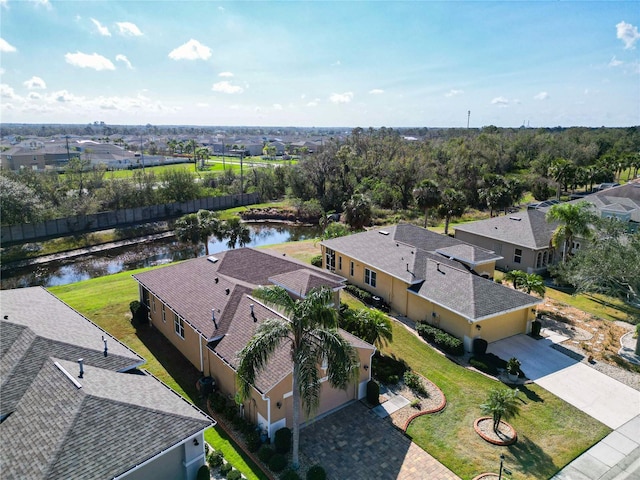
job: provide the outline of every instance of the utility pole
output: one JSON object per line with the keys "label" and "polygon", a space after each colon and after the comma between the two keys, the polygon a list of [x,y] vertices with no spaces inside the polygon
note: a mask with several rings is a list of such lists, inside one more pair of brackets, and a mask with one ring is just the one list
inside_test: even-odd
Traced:
{"label": "utility pole", "polygon": [[468,130],[469,128],[470,120],[470,116],[471,112],[472,111],[468,110],[467,128]]}
{"label": "utility pole", "polygon": [[243,167],[244,149],[242,149],[240,156],[240,164],[241,170],[240,174],[241,190],[241,205],[244,205],[244,194],[243,173]]}

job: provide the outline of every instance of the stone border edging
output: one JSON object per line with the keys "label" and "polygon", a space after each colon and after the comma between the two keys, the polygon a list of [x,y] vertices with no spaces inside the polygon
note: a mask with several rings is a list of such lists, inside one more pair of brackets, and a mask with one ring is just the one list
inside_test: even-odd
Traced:
{"label": "stone border edging", "polygon": [[507,425],[513,432],[513,438],[507,441],[503,441],[495,440],[489,437],[480,431],[478,425],[481,421],[485,420],[489,420],[493,421],[492,417],[485,416],[477,418],[474,422],[474,429],[479,436],[484,440],[494,445],[501,446],[508,446],[514,444],[517,440],[517,433],[514,427],[501,419],[500,423]]}
{"label": "stone border edging", "polygon": [[446,406],[447,403],[445,395],[442,391],[435,383],[431,382],[434,387],[439,391],[442,396],[442,400],[441,404],[434,408],[427,410],[419,412],[409,417],[405,423],[403,430],[405,434],[410,424],[414,419],[424,415],[436,413],[443,410]]}
{"label": "stone border edging", "polygon": [[253,453],[249,451],[243,443],[237,440],[233,432],[228,428],[224,422],[220,421],[214,413],[210,406],[209,400],[207,398],[206,403],[207,411],[209,412],[210,416],[216,420],[216,425],[221,427],[234,441],[242,450],[270,480],[276,480],[276,478],[270,471],[266,470],[262,467],[262,463]]}

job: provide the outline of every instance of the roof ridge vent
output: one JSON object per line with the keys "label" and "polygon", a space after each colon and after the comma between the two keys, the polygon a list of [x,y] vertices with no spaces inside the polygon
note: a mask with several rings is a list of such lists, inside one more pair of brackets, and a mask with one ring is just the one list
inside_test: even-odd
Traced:
{"label": "roof ridge vent", "polygon": [[519,217],[515,217],[511,216],[508,218],[511,220],[517,221],[521,221],[523,219]]}
{"label": "roof ridge vent", "polygon": [[82,384],[75,379],[59,362],[55,361],[54,360],[54,364],[78,389],[82,388]]}
{"label": "roof ridge vent", "polygon": [[385,235],[389,235],[389,231],[385,230],[379,230],[379,234]]}

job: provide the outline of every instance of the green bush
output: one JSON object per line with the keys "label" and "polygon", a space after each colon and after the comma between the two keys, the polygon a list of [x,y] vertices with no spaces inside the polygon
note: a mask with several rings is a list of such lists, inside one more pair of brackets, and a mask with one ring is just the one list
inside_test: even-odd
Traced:
{"label": "green bush", "polygon": [[426,396],[428,394],[420,376],[412,371],[405,371],[403,378],[405,385],[415,392],[422,396]]}
{"label": "green bush", "polygon": [[258,451],[261,445],[260,433],[254,429],[254,430],[248,433],[245,437],[247,448],[251,453]]}
{"label": "green bush", "polygon": [[285,454],[289,452],[291,447],[292,435],[291,429],[284,427],[279,429],[275,432],[274,441],[275,449],[277,453]]}
{"label": "green bush", "polygon": [[398,383],[399,379],[404,373],[408,369],[408,365],[403,360],[399,360],[393,357],[377,354],[373,356],[372,367],[372,372],[375,378],[381,382],[387,384],[393,384]]}
{"label": "green bush", "polygon": [[371,304],[373,301],[373,295],[369,292],[351,284],[345,285],[345,290],[360,300],[367,304]]}
{"label": "green bush", "polygon": [[367,382],[366,393],[367,402],[372,405],[379,405],[379,400],[380,388],[378,383],[374,379]]}
{"label": "green bush", "polygon": [[228,405],[224,408],[223,413],[224,417],[233,422],[234,419],[238,416],[237,413],[237,406],[235,405]]}
{"label": "green bush", "polygon": [[269,468],[274,472],[279,472],[283,470],[287,465],[287,460],[284,455],[279,453],[275,453],[271,458],[268,463]]}
{"label": "green bush", "polygon": [[221,393],[216,391],[210,394],[209,401],[211,407],[214,412],[221,413],[225,410],[226,406],[226,399]]}
{"label": "green bush", "polygon": [[311,258],[311,264],[314,266],[321,268],[322,266],[322,262],[323,258],[321,254],[320,254]]}
{"label": "green bush", "polygon": [[460,356],[464,354],[464,347],[463,342],[459,339],[438,328],[423,322],[416,324],[416,332],[426,340],[433,343],[444,351],[455,356]]}
{"label": "green bush", "polygon": [[226,475],[227,480],[240,480],[242,476],[241,472],[237,470],[233,469]]}
{"label": "green bush", "polygon": [[222,452],[220,451],[213,451],[208,457],[208,462],[211,467],[215,468],[220,466],[223,464],[224,456]]}
{"label": "green bush", "polygon": [[310,467],[306,475],[306,480],[326,480],[327,476],[325,471],[323,467],[319,465],[315,465],[311,467]]}
{"label": "green bush", "polygon": [[280,480],[300,480],[300,476],[299,475],[296,471],[289,469],[288,469],[280,476]]}
{"label": "green bush", "polygon": [[133,300],[135,301],[130,302],[129,306],[132,316],[132,322],[134,322],[141,325],[146,323],[148,321],[147,316],[147,309],[145,305],[141,303],[137,300]]}
{"label": "green bush", "polygon": [[220,471],[221,475],[226,476],[233,468],[233,467],[230,463],[226,462],[228,463],[223,463],[220,467]]}
{"label": "green bush", "polygon": [[274,448],[270,446],[266,445],[264,445],[259,449],[258,454],[258,458],[267,465],[271,457],[276,453]]}
{"label": "green bush", "polygon": [[210,480],[210,470],[208,466],[207,465],[203,465],[198,469],[197,474],[197,480]]}

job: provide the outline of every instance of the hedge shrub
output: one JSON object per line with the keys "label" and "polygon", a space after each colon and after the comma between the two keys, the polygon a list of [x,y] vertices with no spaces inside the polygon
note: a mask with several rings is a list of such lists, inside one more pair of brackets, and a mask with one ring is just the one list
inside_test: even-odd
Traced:
{"label": "hedge shrub", "polygon": [[283,454],[289,453],[291,447],[292,435],[291,429],[284,427],[279,429],[275,433],[274,440],[274,444],[276,452]]}
{"label": "hedge shrub", "polygon": [[296,471],[289,469],[288,469],[280,476],[280,480],[301,480],[300,476],[299,475]]}
{"label": "hedge shrub", "polygon": [[323,467],[319,465],[315,465],[311,467],[310,467],[306,475],[306,480],[326,480],[327,476],[325,471]]}
{"label": "hedge shrub", "polygon": [[222,413],[225,410],[227,401],[223,394],[217,391],[211,393],[209,398],[209,402],[213,411],[218,413]]}
{"label": "hedge shrub", "polygon": [[380,388],[378,383],[374,379],[367,382],[366,393],[367,402],[372,405],[379,405],[379,400]]}
{"label": "hedge shrub", "polygon": [[323,259],[321,254],[320,254],[311,258],[311,264],[314,266],[321,268],[322,266],[322,261]]}
{"label": "hedge shrub", "polygon": [[373,301],[373,295],[369,292],[354,285],[350,284],[345,286],[345,290],[363,302],[370,305]]}
{"label": "hedge shrub", "polygon": [[385,384],[393,384],[398,383],[400,377],[404,375],[404,372],[408,369],[408,365],[403,360],[399,360],[390,356],[380,355],[376,353],[373,358],[372,365],[372,372],[376,379]]}
{"label": "hedge shrub", "polygon": [[233,469],[226,475],[227,480],[240,480],[242,476],[241,472],[237,470]]}
{"label": "hedge shrub", "polygon": [[247,448],[250,452],[257,452],[261,445],[260,433],[254,429],[254,430],[248,433],[245,437]]}
{"label": "hedge shrub", "polygon": [[416,330],[419,335],[428,341],[433,343],[444,351],[455,356],[460,356],[464,354],[464,346],[462,341],[450,334],[438,328],[425,323],[418,323],[416,326]]}
{"label": "hedge shrub", "polygon": [[279,453],[275,453],[271,458],[268,463],[269,469],[275,472],[279,472],[283,470],[287,465],[287,460],[284,455]]}
{"label": "hedge shrub", "polygon": [[266,445],[264,445],[259,449],[258,454],[258,458],[267,465],[269,461],[273,456],[276,453],[274,448],[270,446]]}
{"label": "hedge shrub", "polygon": [[197,474],[197,480],[210,480],[210,470],[208,466],[207,465],[203,465],[198,469]]}
{"label": "hedge shrub", "polygon": [[220,471],[221,475],[226,476],[233,468],[233,466],[229,463],[223,463],[220,467]]}
{"label": "hedge shrub", "polygon": [[208,457],[207,459],[210,466],[215,468],[221,466],[223,463],[224,456],[222,452],[218,451],[213,451]]}

